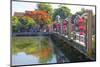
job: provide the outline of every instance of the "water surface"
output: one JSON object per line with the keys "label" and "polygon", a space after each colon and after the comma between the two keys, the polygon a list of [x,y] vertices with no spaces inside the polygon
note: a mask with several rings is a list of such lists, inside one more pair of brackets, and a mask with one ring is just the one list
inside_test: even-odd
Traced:
{"label": "water surface", "polygon": [[12,65],[20,65],[35,64],[40,64],[53,63],[57,63],[57,60],[56,55],[54,51],[53,44],[50,38],[49,37],[45,37],[39,36],[35,37],[27,36],[28,37],[24,36],[21,36],[17,37],[13,37],[12,40],[12,54],[13,52],[12,59]]}

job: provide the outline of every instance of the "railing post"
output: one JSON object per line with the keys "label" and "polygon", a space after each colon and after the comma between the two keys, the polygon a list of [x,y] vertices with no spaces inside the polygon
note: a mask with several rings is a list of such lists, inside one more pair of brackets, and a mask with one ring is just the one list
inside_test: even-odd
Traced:
{"label": "railing post", "polygon": [[92,10],[88,10],[86,11],[87,13],[87,54],[91,59],[92,57],[93,52],[92,47],[92,27],[93,19]]}
{"label": "railing post", "polygon": [[71,17],[69,17],[68,24],[68,30],[67,28],[68,32],[68,39],[71,39],[71,32],[72,28],[71,23]]}

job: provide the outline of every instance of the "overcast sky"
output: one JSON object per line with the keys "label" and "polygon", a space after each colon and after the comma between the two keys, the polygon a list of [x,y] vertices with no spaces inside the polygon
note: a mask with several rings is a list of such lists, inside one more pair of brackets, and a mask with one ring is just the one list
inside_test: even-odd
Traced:
{"label": "overcast sky", "polygon": [[[14,1],[12,2],[12,16],[14,14],[14,12],[25,12],[27,10],[31,11],[37,8],[37,3],[30,3],[30,2],[16,2]],[[95,15],[95,7],[92,7],[92,6],[80,6],[78,5],[76,6],[76,5],[64,5],[67,6],[71,10],[71,13],[73,13],[73,14],[76,13],[76,12],[81,10],[81,8],[89,9],[92,10]],[[52,5],[52,8],[54,9],[60,7],[58,6],[59,4],[49,4]],[[37,0],[38,1],[38,0]],[[40,1],[40,0],[39,1]],[[50,0],[49,0],[50,1]]]}

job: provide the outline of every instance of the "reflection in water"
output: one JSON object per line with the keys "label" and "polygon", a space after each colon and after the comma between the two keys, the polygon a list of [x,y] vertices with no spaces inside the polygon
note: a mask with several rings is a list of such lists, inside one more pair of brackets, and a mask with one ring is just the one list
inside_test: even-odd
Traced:
{"label": "reflection in water", "polygon": [[34,64],[32,63],[36,64],[39,62],[37,61],[38,59],[36,56],[28,55],[23,52],[21,53],[16,54],[18,55],[13,55],[12,58],[12,64],[15,65],[19,65],[30,64]]}
{"label": "reflection in water", "polygon": [[13,53],[12,58],[12,65],[20,65],[35,64],[39,64],[52,63],[56,63],[57,62],[56,59],[56,55],[54,54],[53,47],[51,41],[48,37],[13,37],[12,42],[13,45],[12,50]]}
{"label": "reflection in water", "polygon": [[[13,55],[12,58],[12,64],[15,65],[21,65],[34,64],[42,64],[38,62],[40,62],[39,57],[38,57],[34,55],[28,55],[23,52],[18,53],[17,55]],[[51,60],[46,63],[56,63],[56,57],[57,56],[53,55]]]}
{"label": "reflection in water", "polygon": [[23,65],[36,64],[40,64],[55,63],[64,63],[75,62],[90,61],[90,59],[86,56],[73,47],[69,45],[61,39],[59,38],[54,37],[52,38],[51,36],[51,40],[49,36],[48,37],[38,36],[33,36],[35,37],[29,36],[15,36],[17,37],[13,37],[12,40],[12,64],[13,66],[18,65]]}

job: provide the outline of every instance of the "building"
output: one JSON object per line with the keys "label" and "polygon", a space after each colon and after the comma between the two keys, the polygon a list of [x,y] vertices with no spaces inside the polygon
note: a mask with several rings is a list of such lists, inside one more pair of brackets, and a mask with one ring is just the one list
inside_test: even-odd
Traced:
{"label": "building", "polygon": [[25,13],[23,12],[16,12],[15,11],[14,16],[21,17],[25,15]]}

